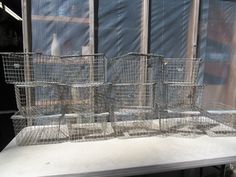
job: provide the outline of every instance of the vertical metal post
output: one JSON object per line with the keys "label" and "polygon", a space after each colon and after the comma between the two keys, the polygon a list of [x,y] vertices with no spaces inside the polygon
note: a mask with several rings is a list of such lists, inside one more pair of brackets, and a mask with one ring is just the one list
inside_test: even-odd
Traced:
{"label": "vertical metal post", "polygon": [[[94,11],[94,1],[96,0],[89,0],[89,50],[90,54],[94,54],[95,52],[95,39],[94,41],[95,33],[95,27],[94,18],[95,20]],[[94,81],[94,57],[92,56],[88,58],[90,58],[90,81]]]}
{"label": "vertical metal post", "polygon": [[89,39],[90,53],[93,54],[95,53],[95,12],[94,14],[95,8],[95,3],[94,1],[96,0],[89,0]]}
{"label": "vertical metal post", "polygon": [[221,165],[220,170],[220,177],[225,177],[226,175],[226,165],[224,164],[225,165]]}
{"label": "vertical metal post", "polygon": [[193,18],[194,16],[193,25],[193,39],[192,46],[193,44],[192,49],[193,47],[192,52],[192,58],[196,58],[197,56],[197,48],[198,36],[198,32],[199,18],[200,4],[200,0],[194,0],[194,5]]}
{"label": "vertical metal post", "polygon": [[199,172],[199,177],[203,177],[203,167],[200,167]]}
{"label": "vertical metal post", "polygon": [[142,29],[141,36],[142,34],[141,39],[141,53],[147,54],[148,52],[149,35],[149,0],[143,0],[142,3]]}
{"label": "vertical metal post", "polygon": [[[200,4],[200,0],[193,0],[192,2],[191,13],[189,17],[188,37],[187,44],[187,58],[196,58],[197,54],[197,50],[198,30],[199,16]],[[193,62],[189,61],[187,62],[186,63],[186,73],[190,73],[189,74],[185,76],[186,80],[187,81],[192,82],[192,76],[191,71],[193,70],[194,66],[193,67]]]}
{"label": "vertical metal post", "polygon": [[32,35],[31,30],[32,32],[31,27],[32,29],[31,24],[31,0],[21,0],[22,12],[22,23],[23,39],[23,46],[24,52],[31,52],[32,50]]}
{"label": "vertical metal post", "polygon": [[[94,54],[95,52],[95,19],[95,12],[94,14],[95,6],[95,0],[89,0],[89,50],[90,54]],[[92,55],[87,58],[89,58],[90,66],[90,83],[94,82],[94,76],[95,72],[94,68],[96,68],[95,63],[96,58]],[[95,101],[94,96],[95,98],[95,87],[91,86],[90,87],[90,95],[89,102],[90,100],[90,105],[93,111],[97,111],[95,110],[94,109],[94,105]]]}
{"label": "vertical metal post", "polygon": [[[148,53],[149,32],[149,0],[143,0],[142,3],[142,21],[141,44],[141,53],[146,54]],[[141,56],[140,61],[140,80],[141,84],[147,82],[147,60],[148,60],[147,56]],[[139,91],[139,106],[141,106],[146,102],[146,98],[142,95],[146,95],[145,92],[146,94],[145,86],[143,85],[141,85]]]}
{"label": "vertical metal post", "polygon": [[[189,19],[188,42],[187,54],[187,58],[191,58],[193,60],[197,57],[197,53],[198,31],[199,15],[200,7],[200,0],[193,0],[192,2],[192,6],[191,13]],[[193,62],[195,61],[188,60],[186,63],[186,71],[187,75],[185,77],[187,82],[194,84],[196,83],[195,77],[194,79],[193,77],[193,73],[197,71],[194,71],[196,67],[197,66],[193,66],[200,63],[196,62]],[[193,87],[191,90],[191,95],[195,97],[196,87]],[[190,100],[192,105],[195,106],[195,102],[192,101],[194,100]]]}
{"label": "vertical metal post", "polygon": [[[22,19],[23,19],[22,23],[23,39],[23,48],[25,53],[27,53],[23,56],[24,62],[24,68],[25,82],[29,82],[31,79],[30,70],[30,66],[29,53],[32,49],[31,34],[31,1],[29,0],[21,0],[22,10]],[[31,105],[32,107],[31,98],[31,89],[30,87],[26,87],[26,98],[27,116],[28,114],[27,122],[28,126],[32,126],[32,114]]]}
{"label": "vertical metal post", "polygon": [[187,57],[190,58],[196,58],[197,54],[197,50],[198,30],[199,18],[200,4],[200,0],[193,0],[192,3],[192,7],[189,21],[189,25],[188,42],[188,48]]}

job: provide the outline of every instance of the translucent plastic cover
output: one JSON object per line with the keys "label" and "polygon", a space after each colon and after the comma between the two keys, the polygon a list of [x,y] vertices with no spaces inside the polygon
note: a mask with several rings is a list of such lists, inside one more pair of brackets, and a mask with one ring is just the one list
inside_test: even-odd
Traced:
{"label": "translucent plastic cover", "polygon": [[[201,74],[199,81],[207,83],[204,99],[206,104],[214,102],[221,102],[235,108],[236,106],[236,75],[235,71],[236,67],[236,1],[230,0],[200,0],[198,27],[197,58],[202,58],[205,62],[204,74]],[[90,16],[89,1],[79,0],[32,0],[32,47],[33,51],[41,52],[47,54],[51,53],[53,34],[56,34],[59,48],[62,55],[83,53],[83,46],[89,46],[90,30],[91,23]],[[131,52],[142,52],[141,46],[144,27],[142,24],[143,16],[143,0],[119,0],[115,1],[107,0],[98,0],[94,9],[97,9],[95,31],[97,39],[95,40],[96,52],[100,52],[105,54],[109,58],[122,55]],[[148,47],[149,53],[154,53],[164,55],[165,57],[182,58],[188,57],[188,50],[192,48],[194,44],[189,40],[189,36],[192,26],[193,4],[193,0],[153,0],[149,2],[149,37]]]}

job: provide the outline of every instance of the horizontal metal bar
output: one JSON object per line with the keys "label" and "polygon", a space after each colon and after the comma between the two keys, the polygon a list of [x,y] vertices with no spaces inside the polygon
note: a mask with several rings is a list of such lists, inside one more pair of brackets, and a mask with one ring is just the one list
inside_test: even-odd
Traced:
{"label": "horizontal metal bar", "polygon": [[5,111],[0,111],[0,115],[6,114],[10,114],[15,113],[18,111],[16,110],[3,110]]}
{"label": "horizontal metal bar", "polygon": [[128,56],[139,56],[154,57],[164,57],[162,55],[154,54],[149,54],[139,53],[131,52],[129,53],[115,57],[114,57],[111,59],[116,59]]}

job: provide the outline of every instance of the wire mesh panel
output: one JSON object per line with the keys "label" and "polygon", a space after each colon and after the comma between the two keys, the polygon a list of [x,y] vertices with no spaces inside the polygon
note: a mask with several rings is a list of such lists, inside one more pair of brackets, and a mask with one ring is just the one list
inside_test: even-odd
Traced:
{"label": "wire mesh panel", "polygon": [[[161,130],[169,135],[182,136],[188,136],[188,137],[204,135],[215,136],[236,136],[236,114],[235,110],[231,109],[223,104],[218,104],[214,103],[212,107],[204,107],[204,105],[199,109],[195,107],[197,109],[189,111],[180,111],[168,110],[168,114],[165,115],[161,120]],[[211,104],[207,104],[208,106]]]}
{"label": "wire mesh panel", "polygon": [[208,115],[212,120],[214,122],[214,126],[212,126],[210,130],[206,133],[211,136],[235,136],[236,134],[236,113],[235,109],[229,106],[222,103],[220,103],[214,102],[216,103],[206,104],[208,105],[207,109],[209,110],[208,113],[209,113]]}
{"label": "wire mesh panel", "polygon": [[64,63],[63,59],[57,56],[51,56],[43,55],[39,55],[39,57],[37,58],[32,58],[32,66],[29,67],[29,69],[32,68],[32,73],[33,71],[34,76],[32,79],[37,82],[52,83],[50,84],[59,83],[63,83],[64,79]]}
{"label": "wire mesh panel", "polygon": [[172,135],[195,136],[206,134],[213,136],[231,135],[235,135],[235,115],[231,112],[223,113],[208,112],[203,109],[201,100],[204,86],[199,84],[199,72],[202,62],[200,59],[164,59],[162,56],[131,53],[126,55],[111,59],[108,69],[106,58],[102,54],[57,57],[38,54],[3,54],[4,71],[6,82],[15,84],[15,89],[17,105],[20,113],[12,117],[17,137],[17,142],[21,145],[29,145],[36,144],[53,143],[65,141],[85,141],[101,139],[107,139],[115,136],[126,137],[148,136],[162,134]]}
{"label": "wire mesh panel", "polygon": [[75,113],[76,116],[68,118],[67,121],[68,126],[70,135],[70,140],[81,141],[92,140],[110,137],[113,132],[111,127],[108,123],[109,111],[110,97],[109,93],[110,85],[108,84],[96,84],[98,83],[90,84],[75,84],[71,86],[72,101],[71,103],[70,112]]}
{"label": "wire mesh panel", "polygon": [[[15,117],[13,119],[14,125],[16,132],[22,131],[17,136],[21,145],[49,143],[54,143],[67,140],[80,141],[84,141],[109,138],[114,135],[111,125],[108,122],[109,114],[108,99],[109,93],[108,89],[110,88],[109,84],[79,84],[70,86],[64,85],[52,85],[42,85],[34,86],[16,85],[17,101],[20,112],[24,115],[19,118]],[[27,100],[25,96],[25,90],[31,88],[31,106],[27,106]],[[91,99],[91,92],[93,93],[93,97]]]}
{"label": "wire mesh panel", "polygon": [[160,123],[160,127],[162,132],[169,134],[181,135],[186,136],[195,136],[200,135],[205,133],[205,129],[210,126],[211,121],[202,111],[201,106],[202,102],[202,97],[204,86],[198,84],[199,80],[200,71],[200,67],[204,65],[201,59],[175,58],[166,58],[161,60],[161,67],[159,67],[161,75],[158,79],[157,90],[157,94],[158,114],[161,118]]}
{"label": "wire mesh panel", "polygon": [[97,82],[100,83],[104,83],[106,79],[106,59],[104,55],[102,54],[93,54],[95,55],[91,55],[71,56],[67,56],[63,57],[65,64],[64,76],[65,78],[64,82],[68,84],[89,83],[93,83]]}
{"label": "wire mesh panel", "polygon": [[112,67],[111,76],[112,74],[111,82],[114,83],[153,83],[154,81],[154,74],[155,76],[158,68],[159,61],[162,57],[163,56],[156,55],[152,55],[133,53],[129,53],[129,54],[117,57],[112,59],[110,63],[111,63]]}
{"label": "wire mesh panel", "polygon": [[114,132],[112,128],[110,123],[108,121],[109,115],[108,113],[94,114],[89,113],[85,114],[77,114],[76,116],[72,116],[69,118],[67,118],[67,122],[69,133],[69,137],[71,141],[88,141],[92,140],[105,139],[109,138],[114,137]]}
{"label": "wire mesh panel", "polygon": [[155,85],[156,84],[148,83],[139,84],[131,83],[129,84],[127,83],[123,84],[113,84],[112,87],[112,92],[111,94],[114,98],[115,109],[125,108],[136,109],[151,109],[154,107]]}
{"label": "wire mesh panel", "polygon": [[45,144],[56,143],[67,141],[89,141],[94,140],[107,139],[115,136],[114,131],[111,125],[108,121],[109,113],[104,113],[99,115],[89,114],[90,113],[84,114],[76,114],[70,113],[72,114],[66,114],[62,116],[60,115],[53,115],[41,116],[33,117],[32,121],[32,125],[28,126],[28,118],[20,115],[14,116],[12,118],[13,123],[16,136],[17,144],[22,146],[27,145]]}
{"label": "wire mesh panel", "polygon": [[107,112],[109,103],[108,100],[110,95],[109,94],[110,85],[108,84],[101,84],[93,83],[95,84],[90,83],[92,84],[75,84],[70,87],[71,91],[71,95],[72,99],[71,104],[71,110],[72,112],[81,113],[98,113]]}
{"label": "wire mesh panel", "polygon": [[166,83],[179,83],[177,82],[184,83],[188,83],[192,84],[194,83],[196,84],[198,82],[199,70],[200,67],[203,62],[201,59],[197,58],[166,58],[162,60],[163,78],[163,82]]}
{"label": "wire mesh panel", "polygon": [[158,127],[152,121],[158,117],[155,113],[155,104],[154,100],[155,96],[155,84],[149,83],[139,84],[131,83],[129,84],[127,83],[122,84],[116,84],[112,85],[112,90],[111,97],[113,98],[112,107],[111,120],[114,124],[113,123],[113,127],[117,136],[145,136],[152,135],[157,133]]}
{"label": "wire mesh panel", "polygon": [[63,63],[60,57],[50,56],[34,53],[4,53],[6,54],[1,54],[3,60],[3,64],[5,79],[6,82],[12,84],[26,84],[38,82],[43,82],[56,83],[61,82],[62,73],[63,69]]}
{"label": "wire mesh panel", "polygon": [[199,106],[202,96],[203,86],[198,84],[199,80],[199,69],[202,64],[202,59],[188,59],[170,58],[166,59],[167,58],[160,60],[161,67],[158,66],[160,77],[158,77],[157,92],[157,96],[156,96],[159,109],[180,109],[184,110],[188,109],[191,110],[195,106]]}
{"label": "wire mesh panel", "polygon": [[[45,84],[41,85],[15,85],[15,90],[17,106],[22,116],[33,116],[44,115],[59,114],[64,113],[66,108],[71,104],[72,99],[70,89],[68,86],[62,85],[51,85]],[[30,97],[26,95],[29,93]]]}
{"label": "wire mesh panel", "polygon": [[164,84],[165,94],[165,109],[185,110],[194,110],[195,107],[201,107],[201,101],[204,87],[202,85],[186,84],[179,83],[175,84]]}
{"label": "wire mesh panel", "polygon": [[154,119],[157,119],[157,115],[155,113],[155,100],[156,88],[155,86],[156,78],[160,61],[159,60],[163,57],[156,55],[149,55],[134,53],[129,53],[129,54],[117,57],[112,59],[111,64],[112,62],[111,72],[112,78],[110,78],[112,85],[112,89],[111,96],[113,99],[113,105],[110,118],[114,129],[117,136],[145,136],[152,135],[157,133],[158,125],[154,124]]}
{"label": "wire mesh panel", "polygon": [[160,107],[164,107],[165,110],[169,105],[172,109],[175,104],[176,106],[176,100],[178,103],[182,102],[186,102],[185,106],[192,101],[194,95],[195,98],[197,94],[201,87],[198,83],[199,82],[200,68],[202,66],[204,66],[201,59],[179,58],[164,58],[159,60],[158,69],[155,75],[155,79],[157,80],[157,101]]}
{"label": "wire mesh panel", "polygon": [[213,126],[214,126],[214,122],[208,117],[203,115],[198,111],[187,111],[183,112],[170,112],[166,118],[161,119],[161,131],[167,135],[175,136],[190,137],[195,137],[199,136],[206,135],[208,130]]}
{"label": "wire mesh panel", "polygon": [[16,84],[25,84],[37,82],[52,83],[70,84],[100,82],[104,83],[106,76],[106,59],[104,55],[100,54],[89,55],[71,56],[61,56],[61,57],[45,55],[33,53],[7,53],[1,54],[3,61],[5,79],[7,83]]}
{"label": "wire mesh panel", "polygon": [[69,137],[67,126],[66,127],[65,121],[63,122],[61,121],[61,117],[57,115],[43,116],[33,117],[31,126],[28,126],[27,120],[28,121],[27,117],[26,117],[19,115],[13,115],[12,118],[13,123],[16,136],[16,141],[18,145],[23,145],[21,146],[28,145],[45,144],[56,143],[60,142],[67,141]]}

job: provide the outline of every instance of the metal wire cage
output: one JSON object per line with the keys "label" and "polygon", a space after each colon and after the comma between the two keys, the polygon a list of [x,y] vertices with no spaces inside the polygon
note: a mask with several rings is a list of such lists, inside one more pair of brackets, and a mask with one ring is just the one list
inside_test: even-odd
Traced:
{"label": "metal wire cage", "polygon": [[[174,105],[174,109],[169,109],[163,112],[162,118],[160,122],[161,131],[169,135],[194,137],[202,135],[207,135],[215,137],[216,136],[236,136],[236,113],[234,109],[224,104],[214,102],[210,104],[209,103],[205,104],[202,102],[200,97],[202,95],[202,91],[200,91],[200,96],[197,93],[197,95],[200,102],[192,101],[194,103],[193,108],[190,103],[188,105],[191,106],[186,109],[181,108],[179,109],[175,109],[179,107]],[[174,101],[170,103],[175,103]]]}
{"label": "metal wire cage", "polygon": [[164,96],[164,100],[165,104],[164,106],[165,110],[171,109],[172,110],[176,110],[185,111],[183,110],[189,111],[194,110],[197,108],[195,107],[200,108],[202,103],[202,101],[201,103],[203,92],[204,86],[202,85],[188,84],[182,83],[178,83],[176,84],[164,84],[164,91],[165,89]]}
{"label": "metal wire cage", "polygon": [[148,54],[131,53],[111,59],[111,61],[107,64],[112,66],[111,67],[107,67],[112,71],[110,71],[112,78],[109,78],[112,83],[151,83],[155,82],[154,77],[155,77],[158,70],[160,59],[164,58],[160,55]]}
{"label": "metal wire cage", "polygon": [[200,67],[204,64],[202,59],[198,58],[165,58],[159,61],[161,61],[162,76],[161,77],[163,83],[167,84],[169,83],[170,84],[175,83],[173,84],[179,83],[190,84],[194,84],[198,83],[199,75],[199,71]]}
{"label": "metal wire cage", "polygon": [[108,122],[109,120],[110,106],[111,102],[110,95],[110,84],[100,84],[94,83],[96,84],[79,84],[71,86],[72,100],[70,109],[70,112],[74,113],[76,116],[67,119],[67,123],[69,131],[70,140],[77,141],[84,141],[89,140],[104,139],[112,136],[113,132],[111,126]]}
{"label": "metal wire cage", "polygon": [[110,94],[109,92],[110,86],[109,84],[99,84],[96,83],[92,84],[75,84],[71,86],[70,85],[71,99],[70,108],[70,112],[81,113],[81,114],[86,113],[100,114],[101,113],[108,112],[109,108],[109,104]]}
{"label": "metal wire cage", "polygon": [[155,83],[142,83],[144,84],[136,83],[138,84],[132,83],[128,84],[127,82],[123,84],[118,84],[112,85],[111,97],[113,101],[111,105],[110,120],[112,123],[113,128],[115,132],[116,136],[132,137],[133,136],[148,136],[156,134],[158,131],[158,125],[154,124],[153,120],[158,119],[155,111]]}
{"label": "metal wire cage", "polygon": [[104,83],[106,79],[106,57],[102,54],[87,55],[69,56],[54,56],[46,55],[35,53],[2,53],[1,55],[3,59],[4,73],[6,82],[12,84],[37,84],[41,82],[45,83],[56,84],[54,83],[61,84],[88,83],[96,82],[100,82]]}
{"label": "metal wire cage", "polygon": [[60,115],[42,116],[37,116],[32,118],[31,120],[31,124],[29,127],[28,122],[28,118],[20,115],[18,112],[16,115],[12,116],[12,121],[13,123],[16,136],[16,143],[21,146],[30,145],[44,144],[48,144],[62,142],[67,141],[69,137],[67,126],[65,121],[63,122]]}
{"label": "metal wire cage", "polygon": [[157,94],[158,114],[160,118],[160,127],[161,131],[170,134],[180,135],[187,136],[195,136],[199,135],[204,134],[205,128],[209,126],[210,122],[209,118],[207,118],[201,108],[202,104],[202,97],[203,93],[204,85],[199,84],[199,76],[201,67],[205,65],[201,59],[171,58],[167,58],[160,60],[161,67],[159,67],[161,75],[158,78],[157,90]]}
{"label": "metal wire cage", "polygon": [[161,59],[159,65],[158,69],[160,70],[157,74],[161,75],[157,77],[157,99],[158,107],[165,110],[172,109],[179,109],[186,110],[186,109],[190,110],[200,106],[204,86],[199,83],[200,68],[205,65],[201,59],[191,59],[169,58]]}
{"label": "metal wire cage", "polygon": [[33,85],[30,84],[26,85],[15,85],[15,91],[17,107],[22,116],[32,116],[47,115],[60,114],[64,112],[65,112],[66,108],[71,104],[72,98],[70,90],[70,87],[69,87],[65,85],[55,85],[47,84]]}
{"label": "metal wire cage", "polygon": [[92,114],[86,113],[88,114],[75,114],[66,119],[68,128],[69,136],[70,141],[89,141],[94,140],[107,139],[113,137],[114,137],[114,132],[110,122],[108,122],[109,117],[109,113],[97,114]]}
{"label": "metal wire cage", "polygon": [[[20,119],[14,119],[15,123],[14,122],[15,129],[19,129],[20,126],[23,131],[39,131],[43,128],[51,127],[53,119],[53,125],[57,124],[60,132],[63,127],[63,132],[67,131],[66,136],[69,140],[82,141],[99,139],[111,136],[111,128],[103,127],[107,125],[109,113],[109,107],[108,105],[110,102],[106,100],[109,99],[109,93],[108,89],[110,88],[109,84],[99,84],[85,84],[63,85],[53,84],[45,85],[47,84],[39,85],[15,85],[16,93],[17,105],[22,118]],[[26,144],[34,143],[34,137],[33,137],[26,143],[19,143],[23,145]],[[28,136],[28,134],[21,134],[21,139],[25,139],[24,136]],[[21,127],[23,122],[27,127]],[[51,137],[51,132],[48,132],[48,136]],[[44,121],[43,125],[37,123]],[[27,92],[29,93],[30,97],[27,97]],[[59,142],[56,140],[52,140],[52,142]],[[43,136],[47,136],[46,132]]]}
{"label": "metal wire cage", "polygon": [[205,104],[206,109],[208,109],[208,115],[211,119],[213,124],[210,128],[208,132],[207,132],[209,136],[235,136],[236,134],[236,112],[234,108],[228,105],[222,103],[216,102],[212,102],[214,103],[209,103]]}
{"label": "metal wire cage", "polygon": [[116,136],[121,137],[126,137],[149,136],[161,134],[165,134],[189,136],[195,136],[206,134],[213,136],[230,136],[236,134],[235,128],[235,115],[231,112],[217,114],[213,111],[207,112],[202,107],[202,98],[204,86],[200,84],[199,78],[201,67],[204,65],[202,59],[184,59],[170,58],[166,59],[161,56],[130,53],[110,60],[107,67],[107,59],[101,54],[57,57],[38,54],[6,54],[2,54],[4,67],[4,71],[6,82],[15,84],[15,89],[17,105],[20,112],[12,117],[15,129],[17,141],[19,145],[26,145],[56,143],[66,141],[86,141],[111,138]]}
{"label": "metal wire cage", "polygon": [[12,116],[12,119],[16,136],[16,143],[21,146],[31,145],[46,144],[58,143],[68,141],[87,141],[105,139],[109,138],[114,137],[114,132],[110,124],[107,120],[108,118],[108,114],[99,115],[90,114],[84,115],[72,113],[71,114],[59,115],[36,116],[32,118],[31,125],[28,125],[28,118],[23,116],[19,114]]}
{"label": "metal wire cage", "polygon": [[103,54],[94,54],[92,55],[88,55],[68,56],[63,56],[62,58],[65,66],[64,71],[64,78],[63,83],[70,84],[76,84],[83,83],[81,84],[88,83],[104,83],[106,80],[107,59],[106,58]]}
{"label": "metal wire cage", "polygon": [[116,135],[119,136],[129,137],[136,136],[147,136],[156,134],[158,130],[158,125],[154,124],[154,119],[157,119],[157,115],[155,113],[155,106],[156,82],[155,78],[158,71],[159,61],[163,56],[149,54],[129,53],[129,54],[117,57],[112,59],[111,62],[112,66],[110,71],[112,76],[110,79],[112,86],[111,96],[114,100],[111,114],[110,118]]}
{"label": "metal wire cage", "polygon": [[170,112],[168,117],[161,120],[162,126],[162,130],[167,132],[168,134],[175,135],[193,136],[206,135],[215,137],[230,136],[236,136],[236,114],[235,110],[231,107],[221,103],[214,102],[212,103],[207,103],[203,104],[204,110],[203,108],[193,111],[174,112]]}
{"label": "metal wire cage", "polygon": [[214,123],[210,118],[198,111],[184,111],[182,112],[170,112],[166,118],[166,116],[162,119],[160,121],[162,134],[163,133],[166,135],[176,136],[187,137],[195,137],[199,136],[206,135],[208,131],[214,124]]}
{"label": "metal wire cage", "polygon": [[28,145],[45,144],[58,143],[68,141],[88,141],[106,139],[110,138],[115,136],[111,124],[107,121],[108,115],[106,114],[98,116],[94,116],[93,114],[82,115],[74,114],[68,114],[63,118],[58,115],[44,116],[33,117],[31,126],[28,125],[28,118],[20,115],[16,116],[12,116],[12,119],[16,136],[16,140],[18,145],[23,146]]}
{"label": "metal wire cage", "polygon": [[14,84],[33,84],[39,82],[57,83],[61,82],[61,79],[63,71],[63,62],[60,58],[60,57],[44,55],[37,53],[0,53],[1,57],[2,55],[5,80],[7,83]]}

